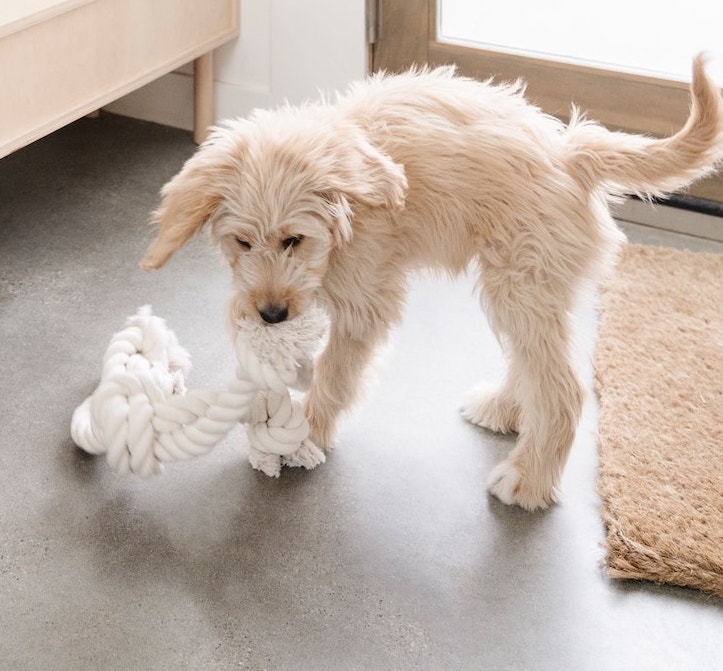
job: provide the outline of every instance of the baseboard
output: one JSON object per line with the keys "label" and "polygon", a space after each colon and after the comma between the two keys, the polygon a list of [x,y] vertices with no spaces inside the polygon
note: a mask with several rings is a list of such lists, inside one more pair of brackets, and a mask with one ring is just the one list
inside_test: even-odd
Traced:
{"label": "baseboard", "polygon": [[104,108],[113,113],[186,130],[193,130],[193,80],[192,71],[174,71],[119,99]]}
{"label": "baseboard", "polygon": [[688,207],[690,203],[674,205],[661,203],[647,203],[638,199],[630,198],[620,205],[615,207],[613,213],[616,219],[659,229],[716,241],[723,242],[723,217],[706,212],[697,211]]}
{"label": "baseboard", "polygon": [[[187,130],[193,130],[193,68],[183,68],[158,79],[105,107],[110,112],[121,115],[153,122]],[[245,116],[253,109],[259,107],[268,107],[271,103],[271,94],[267,88],[250,85],[215,81],[214,88],[216,120]]]}

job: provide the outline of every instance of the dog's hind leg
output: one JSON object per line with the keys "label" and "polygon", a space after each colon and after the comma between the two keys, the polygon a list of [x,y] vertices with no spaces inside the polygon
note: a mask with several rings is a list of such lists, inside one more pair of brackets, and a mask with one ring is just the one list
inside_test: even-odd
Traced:
{"label": "dog's hind leg", "polygon": [[520,410],[518,443],[506,460],[492,470],[488,483],[491,492],[507,504],[516,503],[527,509],[544,508],[555,501],[562,472],[574,439],[582,409],[584,390],[568,356],[569,347],[560,318],[548,317],[528,322],[528,330],[518,338],[510,338],[509,346],[514,368],[520,377],[514,382]]}
{"label": "dog's hind leg", "polygon": [[[584,390],[573,364],[568,309],[570,303],[562,298],[568,291],[560,282],[545,283],[520,281],[520,275],[513,273],[504,279],[499,273],[491,291],[489,283],[485,285],[487,304],[491,324],[501,335],[510,360],[510,372],[500,395],[488,397],[481,408],[489,414],[485,420],[494,412],[509,425],[514,422],[519,433],[517,445],[505,460],[493,469],[488,482],[490,492],[506,503],[519,505],[527,509],[545,508],[555,501],[561,475],[571,447],[582,410]],[[501,300],[501,291],[507,300]]]}
{"label": "dog's hind leg", "polygon": [[519,431],[520,417],[520,407],[516,387],[517,381],[520,377],[519,373],[513,370],[511,361],[510,370],[504,383],[499,388],[485,387],[475,388],[469,395],[462,408],[462,416],[470,422],[482,427],[498,433],[510,433]]}

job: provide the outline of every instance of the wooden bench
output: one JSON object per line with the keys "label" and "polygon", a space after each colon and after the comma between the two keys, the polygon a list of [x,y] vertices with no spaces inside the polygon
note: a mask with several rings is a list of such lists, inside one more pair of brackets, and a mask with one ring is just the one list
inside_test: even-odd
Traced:
{"label": "wooden bench", "polygon": [[1,0],[0,5],[0,158],[132,91],[190,61],[194,61],[194,137],[200,142],[213,119],[213,77],[212,50],[238,35],[238,0]]}

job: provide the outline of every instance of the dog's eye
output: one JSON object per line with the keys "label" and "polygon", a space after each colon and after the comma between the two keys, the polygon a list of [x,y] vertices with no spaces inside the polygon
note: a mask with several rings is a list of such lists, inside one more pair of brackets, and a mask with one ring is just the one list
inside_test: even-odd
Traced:
{"label": "dog's eye", "polygon": [[285,238],[282,242],[282,246],[286,249],[297,247],[301,243],[305,236],[290,236],[292,237]]}
{"label": "dog's eye", "polygon": [[236,243],[240,246],[238,247],[240,247],[245,250],[249,250],[251,248],[251,244],[245,240],[237,236],[235,238]]}

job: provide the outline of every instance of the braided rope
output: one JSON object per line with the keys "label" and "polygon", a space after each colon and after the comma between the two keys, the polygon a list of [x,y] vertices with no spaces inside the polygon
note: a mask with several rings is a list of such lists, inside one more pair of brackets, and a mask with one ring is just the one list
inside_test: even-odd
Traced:
{"label": "braided rope", "polygon": [[271,327],[245,322],[238,322],[234,344],[238,361],[235,378],[224,392],[185,389],[185,377],[190,369],[190,358],[164,320],[153,315],[146,305],[126,321],[126,327],[114,335],[104,356],[100,383],[94,392],[75,410],[71,422],[71,436],[78,446],[92,454],[105,454],[110,465],[123,474],[135,473],[145,477],[161,473],[163,462],[189,459],[209,453],[239,422],[245,422],[249,441],[249,460],[252,466],[271,476],[278,476],[282,465],[312,468],[325,460],[324,454],[308,438],[309,427],[300,404],[291,398],[288,387],[297,384],[300,371],[309,369],[325,327],[321,313],[313,310],[295,320]]}

